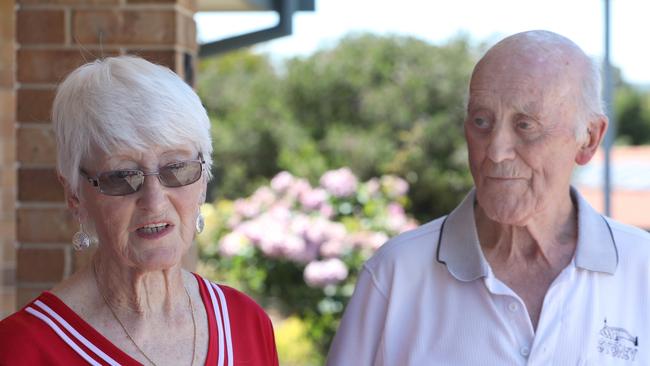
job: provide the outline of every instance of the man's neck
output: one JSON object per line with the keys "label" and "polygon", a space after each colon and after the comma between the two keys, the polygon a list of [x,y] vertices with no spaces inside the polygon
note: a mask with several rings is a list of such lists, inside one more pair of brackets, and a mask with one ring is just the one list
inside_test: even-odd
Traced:
{"label": "man's neck", "polygon": [[534,215],[536,220],[531,220],[524,225],[507,225],[499,223],[487,217],[478,204],[475,209],[475,218],[478,235],[482,250],[496,277],[513,290],[525,302],[532,324],[535,329],[540,317],[545,294],[554,280],[564,268],[568,266],[573,257],[577,243],[577,210],[569,200],[567,207],[556,207],[554,213]]}

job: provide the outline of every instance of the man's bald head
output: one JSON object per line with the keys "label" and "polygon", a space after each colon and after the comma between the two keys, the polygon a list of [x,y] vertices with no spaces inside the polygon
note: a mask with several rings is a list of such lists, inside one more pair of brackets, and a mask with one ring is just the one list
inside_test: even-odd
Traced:
{"label": "man's bald head", "polygon": [[587,55],[571,40],[561,35],[548,31],[538,30],[519,33],[508,37],[495,44],[477,64],[472,75],[472,81],[477,73],[489,71],[502,76],[518,72],[528,74],[531,80],[541,81],[549,83],[562,83],[572,90],[567,90],[567,94],[574,98],[577,110],[576,133],[577,140],[584,140],[586,136],[586,131],[589,120],[600,117],[604,115],[600,89],[600,74],[598,69]]}

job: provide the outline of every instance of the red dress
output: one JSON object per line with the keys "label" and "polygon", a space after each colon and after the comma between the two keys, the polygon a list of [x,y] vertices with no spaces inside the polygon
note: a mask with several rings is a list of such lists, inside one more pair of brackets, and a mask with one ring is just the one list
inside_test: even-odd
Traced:
{"label": "red dress", "polygon": [[[44,292],[36,299],[19,311],[0,322],[0,365],[142,365],[118,348],[74,312],[51,292]],[[195,274],[208,318],[209,330],[209,347],[205,365],[229,366],[234,365],[245,365],[278,366],[278,361],[271,321],[261,307],[243,293],[229,287],[212,283]]]}

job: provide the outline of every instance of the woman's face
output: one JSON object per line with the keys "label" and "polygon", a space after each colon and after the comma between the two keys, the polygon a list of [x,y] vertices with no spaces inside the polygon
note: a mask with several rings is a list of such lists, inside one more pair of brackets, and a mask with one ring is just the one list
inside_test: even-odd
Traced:
{"label": "woman's face", "polygon": [[[179,187],[164,187],[156,175],[145,176],[143,184],[137,192],[119,196],[111,196],[102,193],[84,178],[80,176],[78,203],[78,214],[82,220],[88,220],[94,224],[99,243],[99,251],[110,256],[123,265],[143,270],[160,270],[178,265],[194,239],[196,219],[205,194],[206,182],[204,176],[194,183]],[[154,149],[145,152],[135,151],[120,151],[109,155],[98,153],[81,165],[89,177],[94,177],[103,172],[128,169],[138,169],[144,172],[157,172],[162,167],[178,162],[197,159],[198,153],[193,150],[181,148],[169,150]]]}

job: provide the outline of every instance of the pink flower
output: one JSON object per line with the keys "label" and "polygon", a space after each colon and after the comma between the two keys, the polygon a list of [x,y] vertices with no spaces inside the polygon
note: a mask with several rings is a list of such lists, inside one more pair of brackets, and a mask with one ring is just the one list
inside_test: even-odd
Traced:
{"label": "pink flower", "polygon": [[284,247],[287,234],[283,227],[272,221],[267,219],[257,224],[259,224],[264,233],[260,240],[258,245],[264,254],[270,257],[281,257],[286,253],[286,249]]}
{"label": "pink flower", "polygon": [[320,250],[320,254],[324,257],[329,258],[336,257],[340,257],[350,246],[343,240],[329,240],[321,245]]}
{"label": "pink flower", "polygon": [[248,199],[237,199],[234,203],[234,210],[236,214],[244,218],[251,218],[257,216],[260,212],[260,208],[259,204]]}
{"label": "pink flower", "polygon": [[352,195],[356,192],[358,181],[356,177],[348,167],[344,167],[339,169],[326,172],[320,179],[320,184],[324,187],[327,192],[336,197],[348,197]]}
{"label": "pink flower", "polygon": [[273,178],[272,179],[270,184],[272,189],[277,192],[282,193],[289,188],[289,186],[293,183],[294,179],[293,175],[286,171],[282,171]]}
{"label": "pink flower", "polygon": [[302,178],[297,178],[299,179],[295,179],[289,187],[287,187],[285,194],[285,200],[290,206],[294,204],[301,196],[307,192],[313,190],[310,184],[307,180]]}
{"label": "pink flower", "polygon": [[307,263],[315,258],[315,254],[313,250],[307,244],[302,238],[295,235],[287,235],[284,240],[282,244],[282,249],[283,253],[286,258],[299,263]]}
{"label": "pink flower", "polygon": [[263,186],[258,188],[250,198],[250,202],[251,201],[258,205],[258,207],[266,207],[271,206],[274,202],[276,198],[274,191],[270,188],[266,186]]}
{"label": "pink flower", "polygon": [[404,209],[400,204],[396,203],[390,203],[387,208],[388,212],[387,223],[388,228],[393,231],[399,232],[403,226],[407,224],[408,219],[405,213]]}
{"label": "pink flower", "polygon": [[345,264],[339,258],[331,258],[321,261],[315,261],[311,262],[306,266],[303,274],[306,283],[312,287],[324,287],[332,284],[336,284],[346,279],[348,275],[348,270]]}
{"label": "pink flower", "polygon": [[337,222],[329,222],[329,224],[327,228],[327,235],[329,239],[333,240],[337,240],[341,241],[346,238],[347,234],[347,231],[345,227],[346,226],[341,223]]}
{"label": "pink flower", "polygon": [[305,233],[305,238],[311,243],[319,245],[332,238],[337,239],[345,236],[345,226],[340,223],[333,223],[326,219],[321,217],[312,218],[311,224]]}
{"label": "pink flower", "polygon": [[382,232],[374,232],[367,238],[366,245],[366,246],[374,250],[375,250],[379,249],[382,245],[388,241],[389,239],[388,235]]}
{"label": "pink flower", "polygon": [[333,217],[333,216],[335,212],[334,207],[328,203],[325,203],[320,207],[319,212],[322,216],[329,219],[329,218]]}
{"label": "pink flower", "polygon": [[385,233],[381,232],[366,231],[354,234],[351,239],[354,245],[359,247],[368,249],[373,252],[383,245],[390,238]]}
{"label": "pink flower", "polygon": [[401,197],[407,194],[409,188],[409,184],[403,179],[397,176],[391,175],[386,175],[381,177],[381,184],[384,191],[388,197],[392,198],[396,198]]}
{"label": "pink flower", "polygon": [[308,229],[311,225],[311,218],[306,215],[298,213],[293,216],[293,218],[289,224],[290,229],[292,233],[299,236],[304,237]]}
{"label": "pink flower", "polygon": [[380,191],[381,187],[379,180],[376,178],[372,178],[365,183],[365,188],[368,195],[368,196],[373,197],[377,196]]}
{"label": "pink flower", "polygon": [[285,225],[291,220],[292,214],[289,208],[281,204],[277,204],[271,207],[270,207],[268,211],[263,215],[264,217],[277,222],[276,224]]}
{"label": "pink flower", "polygon": [[306,209],[311,210],[315,210],[321,207],[326,202],[328,198],[328,194],[324,189],[320,188],[314,188],[316,189],[311,189],[302,193],[299,198],[300,202]]}
{"label": "pink flower", "polygon": [[222,238],[219,243],[219,253],[226,257],[230,257],[238,255],[242,253],[246,247],[250,245],[250,242],[246,236],[246,235],[236,231],[233,231]]}
{"label": "pink flower", "polygon": [[419,226],[417,222],[413,219],[409,219],[406,223],[406,224],[401,227],[399,231],[399,233],[400,233],[412,230],[418,227]]}
{"label": "pink flower", "polygon": [[234,227],[235,230],[240,232],[248,238],[252,242],[255,244],[259,243],[265,234],[263,225],[260,225],[260,220],[256,219],[256,220],[247,221],[243,222],[238,225]]}

